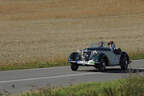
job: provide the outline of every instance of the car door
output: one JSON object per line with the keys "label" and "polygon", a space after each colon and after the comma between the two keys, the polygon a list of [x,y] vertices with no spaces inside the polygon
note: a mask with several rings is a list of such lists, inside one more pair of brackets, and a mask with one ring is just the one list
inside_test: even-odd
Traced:
{"label": "car door", "polygon": [[114,55],[113,59],[112,63],[113,61],[113,65],[118,65],[120,60],[120,55],[116,54],[113,52],[111,53]]}
{"label": "car door", "polygon": [[112,51],[105,51],[107,52],[103,52],[106,54],[109,61],[109,65],[115,65],[119,64],[119,60],[120,56],[116,54]]}

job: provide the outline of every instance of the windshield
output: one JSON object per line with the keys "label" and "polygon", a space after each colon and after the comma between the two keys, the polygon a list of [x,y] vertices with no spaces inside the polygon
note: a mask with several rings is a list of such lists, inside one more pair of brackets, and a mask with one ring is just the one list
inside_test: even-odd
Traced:
{"label": "windshield", "polygon": [[[94,44],[93,42],[90,46],[90,48],[95,48],[100,47],[99,42],[95,42]],[[103,42],[103,47],[109,47],[108,44],[108,42]]]}

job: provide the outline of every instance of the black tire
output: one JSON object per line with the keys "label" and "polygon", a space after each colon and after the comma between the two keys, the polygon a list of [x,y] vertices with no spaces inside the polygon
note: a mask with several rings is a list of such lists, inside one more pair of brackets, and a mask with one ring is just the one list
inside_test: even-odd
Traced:
{"label": "black tire", "polygon": [[73,63],[71,65],[71,70],[73,71],[77,71],[79,66]]}
{"label": "black tire", "polygon": [[101,59],[100,62],[100,66],[99,64],[98,70],[101,72],[105,72],[106,70],[105,66],[106,68],[106,60],[105,59]]}
{"label": "black tire", "polygon": [[129,63],[127,56],[123,56],[121,59],[121,64],[120,62],[121,70],[127,70],[128,68],[128,61]]}

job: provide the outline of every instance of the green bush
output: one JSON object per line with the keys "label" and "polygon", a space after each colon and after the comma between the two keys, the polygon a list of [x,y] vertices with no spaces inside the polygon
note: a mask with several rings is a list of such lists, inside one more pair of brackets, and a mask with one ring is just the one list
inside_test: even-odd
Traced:
{"label": "green bush", "polygon": [[45,88],[29,92],[24,93],[24,94],[18,96],[144,96],[144,77],[142,76],[134,76],[126,79],[117,80],[113,81],[105,82],[98,82],[86,83],[73,86],[66,87],[62,88]]}

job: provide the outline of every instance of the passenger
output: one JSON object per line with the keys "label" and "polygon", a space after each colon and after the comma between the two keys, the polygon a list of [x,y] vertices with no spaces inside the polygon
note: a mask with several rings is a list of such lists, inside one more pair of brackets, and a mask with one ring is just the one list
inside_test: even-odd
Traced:
{"label": "passenger", "polygon": [[103,47],[103,41],[100,41],[98,44],[100,48]]}
{"label": "passenger", "polygon": [[109,48],[113,51],[115,50],[115,43],[112,41],[111,40],[108,44]]}

